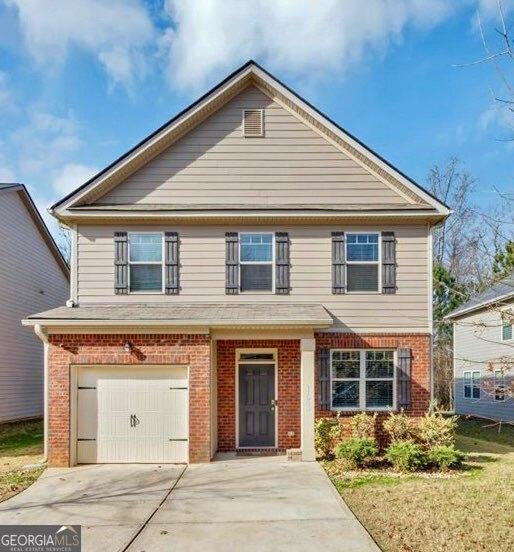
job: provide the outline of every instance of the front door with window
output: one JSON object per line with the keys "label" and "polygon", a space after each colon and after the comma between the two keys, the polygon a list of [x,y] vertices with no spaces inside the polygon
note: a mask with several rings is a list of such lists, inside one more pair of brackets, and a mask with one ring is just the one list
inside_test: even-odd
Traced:
{"label": "front door with window", "polygon": [[239,363],[239,447],[275,447],[275,364],[249,363]]}

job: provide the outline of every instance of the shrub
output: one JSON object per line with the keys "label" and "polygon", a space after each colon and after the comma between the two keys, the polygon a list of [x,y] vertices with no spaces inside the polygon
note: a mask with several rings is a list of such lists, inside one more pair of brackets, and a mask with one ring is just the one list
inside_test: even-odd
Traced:
{"label": "shrub", "polygon": [[414,431],[413,420],[402,412],[398,414],[391,413],[387,419],[383,423],[384,431],[389,435],[391,442],[402,441],[412,439]]}
{"label": "shrub", "polygon": [[378,448],[375,439],[368,437],[358,438],[360,437],[352,437],[345,440],[337,446],[336,451],[337,458],[345,460],[348,466],[352,468],[360,467],[370,460],[376,457],[378,453]]}
{"label": "shrub", "polygon": [[454,445],[439,445],[432,448],[428,451],[428,457],[429,461],[443,471],[460,466],[465,458],[465,454],[454,447]]}
{"label": "shrub", "polygon": [[411,472],[421,470],[426,466],[428,461],[427,456],[422,447],[411,440],[393,442],[388,448],[385,455],[386,458],[397,470]]}
{"label": "shrub", "polygon": [[352,436],[358,438],[375,438],[375,428],[376,424],[377,414],[372,415],[362,412],[353,416],[351,420]]}
{"label": "shrub", "polygon": [[315,447],[317,455],[322,458],[328,458],[333,456],[333,450],[335,442],[339,440],[341,433],[341,429],[338,418],[320,418],[315,423]]}
{"label": "shrub", "polygon": [[455,435],[457,427],[458,416],[446,417],[436,412],[425,415],[419,422],[417,428],[417,435],[420,441],[428,448],[432,448],[438,446],[452,446],[455,442]]}

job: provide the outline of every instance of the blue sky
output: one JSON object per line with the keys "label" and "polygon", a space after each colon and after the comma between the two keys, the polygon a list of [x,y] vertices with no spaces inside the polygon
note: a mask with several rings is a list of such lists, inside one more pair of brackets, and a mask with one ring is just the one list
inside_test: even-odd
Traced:
{"label": "blue sky", "polygon": [[[493,29],[498,25],[496,0],[377,0],[359,1],[255,0],[250,4],[231,0],[174,0],[145,2],[138,0],[0,0],[0,180],[25,182],[41,210],[113,160],[252,56],[324,112],[423,185],[430,167],[457,155],[478,181],[474,200],[483,205],[497,201],[495,188],[511,194],[514,190],[513,167],[514,143],[503,140],[514,135],[508,113],[492,105],[491,88],[502,94],[500,78],[491,63],[454,68],[485,56],[475,19],[478,10],[491,48],[500,48]],[[503,1],[508,22],[514,21],[514,1]],[[513,73],[514,62],[503,67],[507,77]]]}

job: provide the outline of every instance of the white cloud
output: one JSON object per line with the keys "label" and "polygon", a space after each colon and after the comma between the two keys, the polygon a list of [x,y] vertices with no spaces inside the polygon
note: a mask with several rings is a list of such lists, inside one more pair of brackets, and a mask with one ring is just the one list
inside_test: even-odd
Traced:
{"label": "white cloud", "polygon": [[508,106],[499,104],[491,107],[482,113],[479,119],[479,126],[481,130],[486,130],[492,127],[494,128],[512,131],[514,130],[514,115]]}
{"label": "white cloud", "polygon": [[15,106],[15,100],[9,85],[7,72],[0,71],[0,109],[6,111],[10,111],[14,110]]}
{"label": "white cloud", "polygon": [[166,0],[165,8],[172,22],[162,40],[168,51],[168,70],[171,80],[184,88],[202,88],[216,76],[248,58],[259,58],[272,70],[281,69],[300,77],[342,73],[351,64],[359,61],[367,51],[383,52],[389,43],[401,39],[402,32],[409,24],[430,26],[436,23],[450,11],[452,4],[443,0],[348,0],[342,2],[335,0],[253,0],[247,3],[235,0]]}
{"label": "white cloud", "polygon": [[46,66],[59,65],[65,61],[68,51],[72,47],[78,47],[91,53],[97,57],[115,83],[132,84],[136,78],[144,69],[144,49],[155,37],[155,31],[148,13],[139,0],[5,0],[7,5],[16,8],[23,37],[30,54],[40,63]]}
{"label": "white cloud", "polygon": [[52,183],[54,190],[62,195],[65,195],[81,185],[98,172],[97,168],[80,164],[69,163],[54,172]]}

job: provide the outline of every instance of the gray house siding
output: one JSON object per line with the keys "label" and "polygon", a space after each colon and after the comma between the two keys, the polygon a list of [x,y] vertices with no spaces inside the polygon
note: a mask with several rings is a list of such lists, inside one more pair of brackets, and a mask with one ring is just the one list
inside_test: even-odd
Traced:
{"label": "gray house siding", "polygon": [[[514,340],[502,341],[501,332],[502,328],[499,310],[495,308],[482,310],[454,320],[454,401],[456,413],[462,415],[472,415],[489,419],[514,422],[514,398],[508,394],[504,401],[495,400],[494,391],[494,378],[492,372],[489,368],[490,363],[501,363],[501,358],[508,357],[512,358],[514,353]],[[464,374],[468,371],[480,372],[480,398],[465,398],[464,393]],[[514,369],[505,373],[506,387],[512,390],[514,383]],[[514,297],[509,303],[514,310]],[[507,304],[501,308],[510,308]]]}
{"label": "gray house siding", "polygon": [[68,280],[49,249],[17,191],[3,190],[0,196],[0,398],[0,422],[41,416],[43,412],[43,345],[31,328],[22,327],[20,320],[35,311],[59,306],[65,303],[68,296]]}

